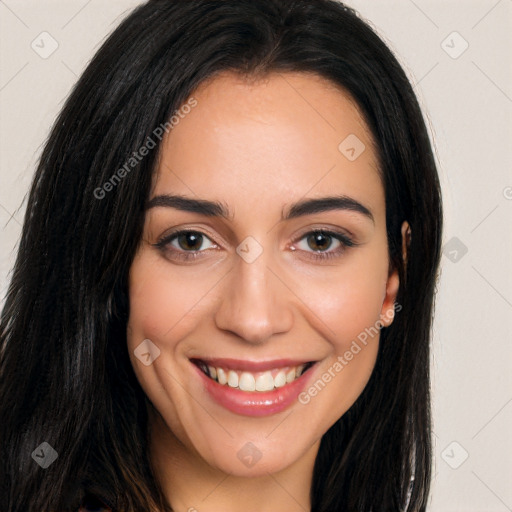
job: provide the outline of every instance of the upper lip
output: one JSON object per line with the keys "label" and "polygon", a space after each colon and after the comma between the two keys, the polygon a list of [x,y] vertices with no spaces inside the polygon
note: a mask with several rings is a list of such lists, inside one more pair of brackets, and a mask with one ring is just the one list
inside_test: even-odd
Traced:
{"label": "upper lip", "polygon": [[278,359],[262,361],[255,361],[226,358],[201,358],[197,357],[190,360],[193,362],[202,362],[207,365],[214,367],[220,367],[225,369],[254,372],[261,372],[278,368],[291,367],[299,366],[305,364],[316,361],[308,360]]}

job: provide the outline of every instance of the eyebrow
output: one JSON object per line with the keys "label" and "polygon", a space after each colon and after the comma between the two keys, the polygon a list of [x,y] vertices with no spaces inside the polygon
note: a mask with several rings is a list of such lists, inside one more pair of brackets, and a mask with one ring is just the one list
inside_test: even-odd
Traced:
{"label": "eyebrow", "polygon": [[[291,205],[287,213],[282,212],[282,220],[288,220],[307,215],[335,210],[345,210],[359,213],[366,217],[375,223],[374,217],[371,210],[355,199],[342,195],[319,198],[305,199],[297,202]],[[201,199],[196,199],[178,195],[166,195],[154,196],[146,205],[146,210],[157,207],[168,207],[177,209],[183,211],[195,213],[210,217],[221,217],[228,220],[233,218],[228,208],[220,202]]]}

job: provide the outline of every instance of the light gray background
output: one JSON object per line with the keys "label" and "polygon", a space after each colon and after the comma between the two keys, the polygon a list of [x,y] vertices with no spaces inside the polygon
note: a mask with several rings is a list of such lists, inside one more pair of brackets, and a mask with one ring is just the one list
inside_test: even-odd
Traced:
{"label": "light gray background", "polygon": [[[398,56],[414,84],[430,125],[438,159],[443,190],[446,220],[444,239],[445,246],[434,327],[433,380],[435,447],[435,474],[430,510],[436,512],[512,512],[512,274],[512,0],[392,0],[354,0],[346,2],[367,18]],[[0,0],[0,141],[0,306],[6,291],[22,223],[26,194],[47,133],[75,81],[101,42],[139,0]],[[59,43],[55,51],[47,57],[53,45]]]}

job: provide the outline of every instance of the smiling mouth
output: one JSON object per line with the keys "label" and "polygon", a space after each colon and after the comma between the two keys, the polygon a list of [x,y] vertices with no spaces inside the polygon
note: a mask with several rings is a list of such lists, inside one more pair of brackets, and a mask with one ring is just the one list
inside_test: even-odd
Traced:
{"label": "smiling mouth", "polygon": [[272,368],[262,371],[257,371],[239,370],[227,367],[227,365],[217,364],[198,359],[192,359],[191,362],[197,366],[207,377],[221,385],[247,392],[269,392],[283,387],[293,382],[300,377],[312,367],[315,362],[308,362],[292,366],[284,366]]}

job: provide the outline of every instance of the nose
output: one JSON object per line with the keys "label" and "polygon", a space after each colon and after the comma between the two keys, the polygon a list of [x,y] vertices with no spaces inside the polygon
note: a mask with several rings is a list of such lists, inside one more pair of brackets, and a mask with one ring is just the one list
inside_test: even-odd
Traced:
{"label": "nose", "polygon": [[262,344],[274,335],[289,331],[293,325],[292,293],[285,285],[276,271],[269,268],[269,263],[265,250],[256,261],[248,263],[241,258],[237,258],[233,269],[225,282],[221,292],[221,299],[215,314],[215,323],[219,329],[233,333],[246,342],[253,344]]}

